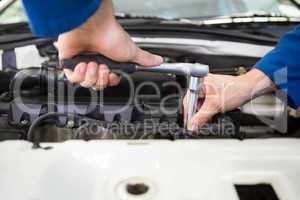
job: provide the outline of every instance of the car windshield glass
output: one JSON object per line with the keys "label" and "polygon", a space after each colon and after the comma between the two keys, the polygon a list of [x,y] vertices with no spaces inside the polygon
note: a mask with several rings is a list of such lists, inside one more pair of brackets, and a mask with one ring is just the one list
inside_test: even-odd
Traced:
{"label": "car windshield glass", "polygon": [[[296,5],[299,0],[294,0],[294,4],[291,0],[217,0],[149,0],[145,1],[139,0],[132,0],[128,1],[124,0],[113,0],[115,7],[116,13],[129,14],[136,16],[145,16],[158,17],[170,19],[177,18],[203,19],[221,16],[229,16],[250,13],[258,13],[262,12],[271,14],[288,16],[293,17],[300,17],[300,13],[299,6]],[[22,1],[18,0],[9,6],[0,16],[0,23],[2,24],[27,21],[27,18],[20,2]],[[2,0],[0,3],[5,4],[3,3],[7,2],[12,0]]]}
{"label": "car windshield glass", "polygon": [[[27,20],[27,18],[23,8],[22,5],[21,1],[15,1],[14,3],[10,4],[10,5],[5,11],[0,14],[0,24],[4,24],[22,22],[26,22]],[[4,5],[5,3],[11,1],[9,0],[2,0],[0,5]]]}
{"label": "car windshield glass", "polygon": [[137,15],[156,16],[166,18],[204,18],[222,16],[230,16],[238,14],[247,13],[257,13],[261,12],[273,14],[297,17],[300,16],[300,12],[296,5],[289,0],[162,0],[149,0],[145,1],[137,0],[130,0],[130,2],[125,0],[114,0],[116,11],[122,13],[128,13]]}

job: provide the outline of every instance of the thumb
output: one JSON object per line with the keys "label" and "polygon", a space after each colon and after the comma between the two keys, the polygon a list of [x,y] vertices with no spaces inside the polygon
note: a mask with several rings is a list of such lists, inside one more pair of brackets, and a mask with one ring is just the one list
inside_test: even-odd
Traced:
{"label": "thumb", "polygon": [[69,36],[68,33],[63,33],[65,34],[61,34],[58,36],[57,45],[58,51],[58,55],[60,59],[66,59],[71,58],[84,50],[84,45],[80,43],[77,38],[75,40],[74,38]]}
{"label": "thumb", "polygon": [[150,53],[139,48],[137,48],[136,54],[134,60],[132,61],[140,65],[145,66],[150,66],[148,67],[160,65],[163,63],[163,58],[160,56]]}
{"label": "thumb", "polygon": [[207,99],[206,99],[202,105],[200,109],[193,117],[188,124],[188,130],[196,131],[196,130],[202,126],[209,120],[217,113],[217,109],[211,105]]}

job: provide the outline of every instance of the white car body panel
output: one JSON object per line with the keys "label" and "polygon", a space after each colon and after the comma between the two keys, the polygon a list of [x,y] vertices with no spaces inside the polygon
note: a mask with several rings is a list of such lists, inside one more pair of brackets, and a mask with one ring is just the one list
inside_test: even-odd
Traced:
{"label": "white car body panel", "polygon": [[[32,143],[21,141],[8,141],[0,143],[0,189],[1,199],[12,200],[51,200],[55,199],[88,200],[97,200],[101,199],[110,200],[144,200],[148,199],[165,200],[169,199],[176,200],[237,200],[238,197],[233,184],[245,184],[270,183],[280,199],[291,200],[296,200],[300,198],[300,140],[294,139],[261,139],[238,141],[240,140],[223,140],[204,140],[166,141],[158,140],[144,141],[140,140],[132,141],[112,141],[108,140],[87,142],[81,141],[70,141],[63,143],[42,144],[42,146],[53,146],[52,150],[32,149]],[[135,181],[147,184],[150,188],[147,194],[137,197],[127,193],[125,187],[126,183]]]}

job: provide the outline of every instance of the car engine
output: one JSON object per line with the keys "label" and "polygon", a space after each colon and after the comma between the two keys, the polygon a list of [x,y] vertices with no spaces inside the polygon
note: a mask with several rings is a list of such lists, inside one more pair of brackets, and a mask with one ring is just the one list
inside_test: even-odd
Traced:
{"label": "car engine", "polygon": [[[0,140],[14,139],[29,140],[36,143],[43,142],[60,142],[72,139],[90,140],[95,139],[170,139],[233,138],[241,139],[248,138],[299,137],[299,113],[291,108],[286,108],[285,104],[284,95],[276,94],[266,95],[250,102],[241,108],[225,113],[219,113],[195,134],[184,129],[182,100],[186,92],[188,81],[186,77],[177,75],[143,72],[121,75],[121,83],[115,87],[111,87],[99,92],[69,83],[64,76],[63,72],[56,68],[59,64],[55,40],[49,39],[38,39],[32,36],[24,42],[14,42],[2,44],[2,70],[0,74]],[[244,40],[231,41],[185,38],[165,36],[147,37],[139,32],[137,35],[132,27],[128,30],[132,35],[135,42],[141,47],[149,51],[163,56],[166,63],[202,63],[210,66],[210,72],[219,74],[238,75],[245,73],[252,67],[262,54],[270,49],[270,41],[264,44],[258,41],[244,42]],[[8,53],[18,54],[18,52],[10,49],[21,48],[30,45],[35,50],[37,55],[43,62],[36,66],[13,62]]]}

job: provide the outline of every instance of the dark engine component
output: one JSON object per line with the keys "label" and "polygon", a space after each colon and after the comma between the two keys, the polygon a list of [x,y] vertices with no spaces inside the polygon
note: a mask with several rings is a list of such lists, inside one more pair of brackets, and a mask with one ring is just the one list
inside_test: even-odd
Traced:
{"label": "dark engine component", "polygon": [[[65,117],[61,116],[48,119],[37,126],[33,132],[34,135],[39,135],[39,141],[51,142],[64,141],[70,139],[82,139],[86,140],[95,139],[173,139],[196,138],[210,137],[233,138],[243,138],[239,131],[240,110],[224,114],[219,114],[214,117],[210,123],[199,130],[198,134],[190,133],[183,129],[182,105],[181,104],[185,91],[186,81],[184,77],[179,77],[172,75],[148,73],[138,72],[127,77],[123,77],[120,84],[116,87],[108,88],[101,92],[98,92],[71,84],[62,76],[61,72],[55,69],[47,68],[31,68],[22,70],[16,73],[10,81],[10,87],[6,95],[6,101],[0,104],[8,109],[3,113],[8,118],[9,126],[21,131],[16,135],[20,138],[28,138],[27,132],[30,126],[37,120],[48,113],[59,113],[72,114],[78,117],[79,121],[73,121]],[[5,138],[10,138],[6,134]]]}
{"label": "dark engine component", "polygon": [[[24,81],[26,83],[30,80],[36,80],[35,84],[30,88],[23,88],[20,83],[18,89],[11,85],[10,96],[11,100],[9,104],[10,111],[9,114],[10,123],[19,126],[28,126],[36,119],[40,116],[49,112],[68,113],[77,114],[90,117],[94,119],[110,122],[116,121],[121,122],[133,122],[148,119],[155,119],[159,121],[165,120],[172,121],[176,121],[180,111],[180,96],[177,95],[162,102],[161,100],[172,94],[177,93],[178,88],[167,85],[176,82],[176,77],[162,74],[142,73],[137,73],[130,76],[128,80],[122,80],[118,87],[108,88],[102,92],[98,92],[75,85],[69,84],[65,79],[59,80],[59,74],[52,74],[51,77],[57,77],[50,80],[42,77],[46,74],[41,69],[36,69],[40,73],[40,77],[30,74],[28,76]],[[167,117],[159,108],[162,107],[168,111]],[[60,73],[55,70],[50,73]]]}
{"label": "dark engine component", "polygon": [[200,129],[196,132],[191,132],[184,129],[177,123],[170,121],[157,122],[153,119],[144,120],[143,122],[127,123],[110,123],[86,119],[83,119],[80,126],[73,135],[78,139],[90,140],[93,139],[168,139],[172,140],[179,139],[189,139],[212,138],[236,138],[243,139],[244,136],[239,132],[239,125],[240,111],[236,110],[229,113],[215,115],[211,122]]}

